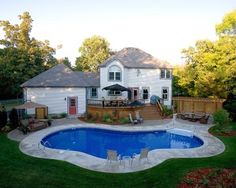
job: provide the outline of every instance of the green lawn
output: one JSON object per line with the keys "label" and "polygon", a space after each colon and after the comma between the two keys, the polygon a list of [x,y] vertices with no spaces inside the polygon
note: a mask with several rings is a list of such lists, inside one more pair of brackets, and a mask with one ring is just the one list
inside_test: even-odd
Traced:
{"label": "green lawn", "polygon": [[[151,169],[142,172],[123,174],[113,174],[93,172],[73,165],[66,162],[53,160],[35,158],[25,155],[19,151],[18,147],[19,143],[9,140],[6,135],[1,133],[0,136],[0,188],[8,187],[17,188],[17,187],[32,188],[40,187],[44,188],[51,187],[66,187],[70,188],[93,187],[91,188],[100,187],[109,187],[107,188],[124,187],[176,187],[185,173],[194,169],[203,167],[230,168],[236,168],[236,136],[227,138],[219,137],[226,145],[226,150],[224,153],[214,157],[195,159],[171,159]],[[233,125],[236,129],[236,123],[232,124]]]}

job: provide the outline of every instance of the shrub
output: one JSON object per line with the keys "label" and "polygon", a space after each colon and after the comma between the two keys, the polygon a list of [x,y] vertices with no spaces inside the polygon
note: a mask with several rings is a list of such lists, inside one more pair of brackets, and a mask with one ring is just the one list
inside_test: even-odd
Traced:
{"label": "shrub", "polygon": [[7,123],[7,113],[4,106],[3,106],[1,111],[0,112],[0,127],[4,127]]}
{"label": "shrub", "polygon": [[124,117],[120,119],[119,118],[119,122],[122,124],[126,124],[130,122],[129,119],[130,118]]}
{"label": "shrub", "polygon": [[58,119],[59,118],[58,115],[52,115],[51,118],[54,119]]}
{"label": "shrub", "polygon": [[221,109],[217,111],[213,114],[213,119],[214,123],[218,126],[227,126],[230,120],[229,118],[229,114],[226,110],[222,109]]}
{"label": "shrub", "polygon": [[1,131],[5,132],[9,132],[11,129],[12,128],[8,125],[4,126],[2,129],[1,127]]}
{"label": "shrub", "polygon": [[64,112],[60,114],[60,118],[65,118],[67,115],[68,114]]}
{"label": "shrub", "polygon": [[94,117],[93,116],[91,113],[87,113],[86,116],[87,119],[90,120]]}
{"label": "shrub", "polygon": [[230,94],[229,95],[227,98],[227,99],[223,104],[223,108],[227,110],[229,112],[230,118],[234,121],[236,121],[236,95]]}
{"label": "shrub", "polygon": [[10,111],[9,117],[11,126],[11,128],[17,128],[15,127],[19,126],[19,122],[17,110],[14,108]]}
{"label": "shrub", "polygon": [[102,121],[108,123],[112,123],[113,121],[111,115],[107,113],[105,113],[102,118]]}
{"label": "shrub", "polygon": [[163,113],[166,117],[167,116],[174,114],[173,113],[172,109],[169,109],[167,106],[163,105],[162,104]]}

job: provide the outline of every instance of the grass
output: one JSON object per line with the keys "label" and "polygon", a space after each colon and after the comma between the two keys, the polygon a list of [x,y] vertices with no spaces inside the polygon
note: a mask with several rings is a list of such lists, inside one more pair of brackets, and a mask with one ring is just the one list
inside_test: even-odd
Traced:
{"label": "grass", "polygon": [[[88,170],[75,166],[66,162],[46,159],[35,158],[25,155],[19,151],[18,147],[19,143],[9,140],[6,135],[1,133],[0,136],[0,146],[1,150],[0,155],[0,188],[9,187],[16,188],[21,187],[28,188],[35,187],[33,188],[41,187],[45,188],[58,187],[78,188],[85,187],[113,187],[111,188],[120,187],[166,187],[176,187],[181,180],[182,177],[188,172],[198,168],[212,167],[217,168],[236,168],[236,136],[230,137],[218,137],[226,144],[226,151],[218,156],[205,158],[185,159],[171,159],[153,168],[140,172],[124,174],[115,174],[101,173]],[[236,123],[232,123],[234,129],[236,129]]]}

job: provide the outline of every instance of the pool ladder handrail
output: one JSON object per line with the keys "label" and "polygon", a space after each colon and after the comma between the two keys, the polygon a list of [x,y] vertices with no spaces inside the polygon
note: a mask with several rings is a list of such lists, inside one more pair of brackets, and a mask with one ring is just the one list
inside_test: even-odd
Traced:
{"label": "pool ladder handrail", "polygon": [[[48,144],[50,147],[51,145],[49,141],[45,141],[45,143],[42,139],[38,144],[38,148],[41,149],[40,146],[41,145],[43,145],[43,148],[45,151],[46,147],[45,145]],[[42,143],[43,143],[44,144],[42,144]]]}

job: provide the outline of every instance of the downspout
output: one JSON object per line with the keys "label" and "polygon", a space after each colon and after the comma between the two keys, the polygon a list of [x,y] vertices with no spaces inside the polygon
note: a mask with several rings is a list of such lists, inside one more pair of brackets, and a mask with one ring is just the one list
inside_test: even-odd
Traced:
{"label": "downspout", "polygon": [[85,88],[86,92],[85,99],[86,102],[85,107],[85,111],[87,115],[88,102],[88,88],[87,87]]}

